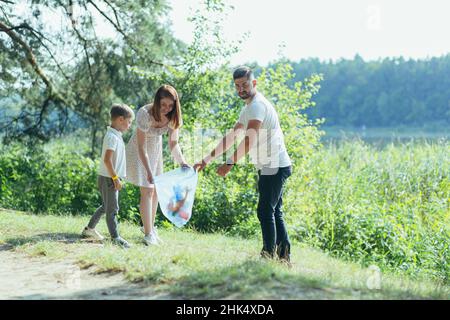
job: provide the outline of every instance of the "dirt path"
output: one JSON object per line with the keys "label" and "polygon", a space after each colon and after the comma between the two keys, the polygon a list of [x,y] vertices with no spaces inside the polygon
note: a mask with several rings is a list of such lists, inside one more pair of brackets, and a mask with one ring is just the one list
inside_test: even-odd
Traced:
{"label": "dirt path", "polygon": [[146,287],[136,284],[132,284],[124,279],[122,274],[93,274],[93,268],[80,270],[73,261],[56,262],[40,258],[32,258],[23,254],[12,251],[7,246],[0,246],[0,299],[25,299],[30,300],[39,299],[93,299],[170,299],[167,295],[157,294],[152,287]]}

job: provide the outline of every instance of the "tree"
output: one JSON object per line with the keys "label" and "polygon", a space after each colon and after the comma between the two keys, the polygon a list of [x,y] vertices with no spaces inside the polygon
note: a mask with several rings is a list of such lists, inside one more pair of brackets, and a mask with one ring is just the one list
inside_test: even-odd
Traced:
{"label": "tree", "polygon": [[[106,116],[112,101],[122,101],[131,104],[137,104],[147,100],[152,89],[159,84],[141,78],[129,69],[141,65],[154,72],[178,64],[177,55],[184,45],[173,38],[169,28],[170,24],[161,19],[170,9],[165,0],[145,1],[105,0],[100,1],[82,0],[75,1],[47,0],[9,1],[3,0],[0,12],[0,46],[1,50],[0,89],[1,97],[10,97],[16,95],[20,97],[19,113],[2,120],[0,127],[4,134],[5,141],[27,136],[33,140],[46,140],[66,130],[69,117],[75,114],[85,122],[91,133],[92,145],[92,153],[96,151],[98,130],[105,124]],[[110,35],[109,37],[97,35],[96,23],[102,23]],[[59,28],[54,19],[61,22]],[[0,99],[4,103],[5,99]]]}

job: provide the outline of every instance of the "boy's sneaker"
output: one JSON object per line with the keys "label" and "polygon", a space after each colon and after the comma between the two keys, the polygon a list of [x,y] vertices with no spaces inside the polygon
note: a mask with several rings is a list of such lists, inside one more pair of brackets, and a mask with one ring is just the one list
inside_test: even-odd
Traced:
{"label": "boy's sneaker", "polygon": [[129,248],[131,247],[129,243],[124,239],[119,236],[119,237],[113,239],[113,243],[114,243],[124,248]]}
{"label": "boy's sneaker", "polygon": [[149,246],[152,245],[158,245],[158,242],[153,233],[148,234],[150,235],[144,236],[144,243]]}
{"label": "boy's sneaker", "polygon": [[82,232],[82,237],[86,238],[90,238],[101,241],[104,240],[104,237],[94,229],[88,228],[90,227],[85,227],[83,231]]}

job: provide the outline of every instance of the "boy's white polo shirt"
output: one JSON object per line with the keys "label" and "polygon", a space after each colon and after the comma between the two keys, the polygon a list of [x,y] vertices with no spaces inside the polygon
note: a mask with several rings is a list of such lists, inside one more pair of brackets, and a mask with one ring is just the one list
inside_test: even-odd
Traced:
{"label": "boy's white polo shirt", "polygon": [[126,174],[126,163],[125,146],[121,132],[113,128],[108,126],[107,131],[105,135],[103,140],[102,153],[100,161],[100,165],[98,173],[99,175],[107,177],[111,177],[111,175],[109,174],[104,162],[104,157],[107,150],[113,150],[114,152],[112,159],[113,167],[119,177],[125,178]]}

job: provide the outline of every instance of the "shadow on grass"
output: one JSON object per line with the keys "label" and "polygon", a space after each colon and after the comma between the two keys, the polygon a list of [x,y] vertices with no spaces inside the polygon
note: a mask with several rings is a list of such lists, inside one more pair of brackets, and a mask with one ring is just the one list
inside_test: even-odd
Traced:
{"label": "shadow on grass", "polygon": [[61,300],[168,300],[173,298],[166,294],[156,292],[150,287],[145,287],[135,284],[131,284],[126,286],[122,285],[103,286],[93,289],[78,289],[74,288],[72,293],[61,294],[49,293],[42,293],[19,295],[12,297],[12,299],[21,300],[54,300],[52,299]]}
{"label": "shadow on grass", "polygon": [[166,286],[166,290],[172,295],[180,299],[253,299],[287,300],[336,299],[426,299],[432,297],[421,297],[411,292],[392,289],[370,290],[363,283],[355,288],[337,286],[328,279],[295,272],[284,267],[277,266],[273,263],[267,263],[256,260],[247,260],[240,264],[209,271],[194,272],[177,280]]}
{"label": "shadow on grass", "polygon": [[71,244],[81,242],[82,238],[80,234],[76,233],[41,233],[43,234],[32,235],[34,236],[9,238],[5,240],[3,246],[9,250],[27,244],[33,244],[44,241],[49,241],[61,243],[66,244]]}
{"label": "shadow on grass", "polygon": [[13,249],[14,247],[9,244],[1,244],[0,247],[0,252],[3,251],[9,251]]}

